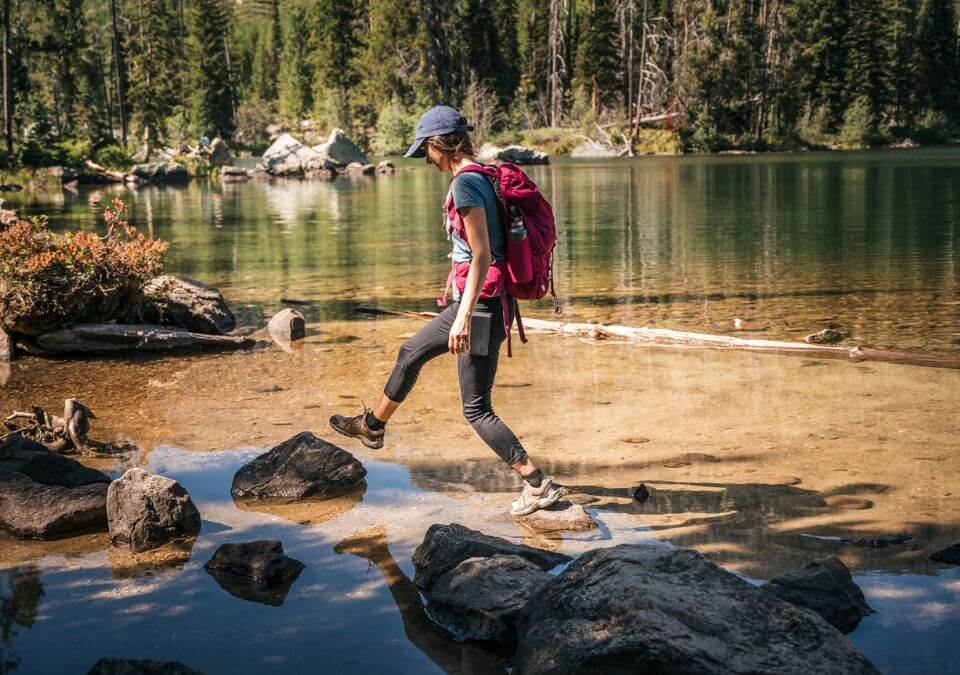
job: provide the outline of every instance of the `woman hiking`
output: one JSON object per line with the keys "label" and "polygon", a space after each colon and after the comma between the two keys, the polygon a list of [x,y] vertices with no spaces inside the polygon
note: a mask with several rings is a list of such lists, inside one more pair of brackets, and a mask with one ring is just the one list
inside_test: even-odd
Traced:
{"label": "woman hiking", "polygon": [[[513,321],[515,304],[503,294],[502,270],[506,257],[506,231],[497,194],[486,176],[468,169],[477,166],[473,141],[468,133],[474,129],[458,111],[446,106],[435,106],[421,116],[414,140],[405,157],[423,157],[440,172],[452,174],[447,204],[462,220],[466,238],[459,235],[449,216],[445,216],[445,228],[452,243],[452,259],[455,267],[468,268],[462,292],[454,279],[453,301],[435,318],[401,346],[396,363],[379,400],[373,409],[353,417],[333,415],[329,423],[339,433],[360,439],[365,446],[375,449],[383,447],[386,424],[413,388],[421,368],[428,361],[445,353],[456,355],[463,414],[476,432],[524,480],[521,494],[510,506],[511,515],[524,515],[557,502],[562,490],[530,460],[518,438],[493,411],[491,397],[501,346]],[[487,335],[478,330],[477,339],[488,343],[471,350],[471,323],[476,311],[483,315],[505,318],[489,320]]]}

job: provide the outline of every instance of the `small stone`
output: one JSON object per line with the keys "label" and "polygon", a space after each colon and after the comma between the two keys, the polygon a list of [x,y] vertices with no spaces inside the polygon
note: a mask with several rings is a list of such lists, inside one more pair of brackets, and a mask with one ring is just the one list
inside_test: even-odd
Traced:
{"label": "small stone", "polygon": [[0,327],[0,363],[6,363],[12,361],[14,357],[14,342],[11,336]]}
{"label": "small stone", "polygon": [[592,495],[581,493],[575,493],[564,496],[567,501],[573,504],[578,504],[583,506],[593,504],[599,502],[600,498]]}
{"label": "small stone", "polygon": [[663,462],[662,465],[667,468],[681,468],[691,466],[692,462],[684,459],[671,459]]}
{"label": "small stone", "polygon": [[597,525],[595,521],[580,504],[573,504],[568,501],[559,501],[549,507],[535,511],[528,515],[516,517],[517,522],[539,533],[547,533],[565,531],[581,532],[596,529]]}
{"label": "small stone", "polygon": [[641,483],[640,485],[635,488],[632,494],[635,501],[639,503],[645,503],[649,499],[650,495],[649,490],[646,485]]}
{"label": "small stone", "polygon": [[945,564],[960,565],[960,542],[931,555],[930,558],[931,560]]}
{"label": "small stone", "polygon": [[220,546],[203,568],[228,592],[243,599],[275,606],[281,605],[285,599],[293,582],[297,579],[304,568],[304,564],[284,554],[282,543],[275,540],[261,540],[245,543],[228,543]]}
{"label": "small stone", "polygon": [[391,161],[387,160],[382,160],[376,167],[376,172],[382,174],[387,174],[394,173],[395,167]]}
{"label": "small stone", "polygon": [[630,437],[620,438],[621,442],[632,444],[642,444],[646,443],[650,441],[650,439],[646,437],[641,437]]}
{"label": "small stone", "polygon": [[873,502],[863,498],[853,496],[841,495],[833,495],[824,498],[824,503],[831,508],[841,510],[865,510],[873,507]]}
{"label": "small stone", "polygon": [[111,542],[115,546],[129,547],[134,553],[158,547],[171,541],[195,537],[199,534],[201,523],[200,514],[186,490],[177,482],[169,478],[151,474],[140,468],[134,468],[129,470],[119,479],[110,484],[107,494],[107,513]]}
{"label": "small stone", "polygon": [[826,328],[816,333],[805,336],[803,340],[809,344],[835,344],[849,337],[849,334],[841,332],[834,328]]}
{"label": "small stone", "polygon": [[285,308],[273,316],[268,323],[267,330],[271,337],[278,342],[288,342],[305,338],[305,321],[303,315],[299,312],[290,308]]}
{"label": "small stone", "polygon": [[683,458],[691,462],[697,462],[716,463],[721,461],[719,457],[704,453],[693,452],[684,454]]}

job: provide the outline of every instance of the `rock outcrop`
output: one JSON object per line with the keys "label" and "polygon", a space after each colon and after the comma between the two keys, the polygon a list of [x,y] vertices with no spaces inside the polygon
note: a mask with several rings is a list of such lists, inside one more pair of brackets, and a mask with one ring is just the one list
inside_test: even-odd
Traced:
{"label": "rock outcrop", "polygon": [[243,599],[278,606],[283,603],[293,582],[298,578],[304,566],[301,562],[285,555],[281,542],[273,540],[261,540],[244,543],[228,543],[220,546],[203,568],[228,592]]}
{"label": "rock outcrop", "polygon": [[302,143],[289,134],[281,134],[264,153],[258,167],[271,175],[280,176],[302,175],[306,172],[321,170],[329,170],[335,168],[329,157],[321,152]]}
{"label": "rock outcrop", "polygon": [[220,178],[223,183],[240,182],[250,181],[253,176],[251,171],[240,167],[232,166],[223,166],[220,171]]}
{"label": "rock outcrop", "polygon": [[854,582],[848,568],[837,558],[832,556],[810,563],[800,570],[783,575],[772,580],[764,588],[781,599],[796,606],[812,610],[843,633],[848,633],[855,629],[862,618],[872,612],[861,590]]}
{"label": "rock outcrop", "polygon": [[0,442],[0,527],[21,538],[46,539],[64,537],[84,532],[107,529],[106,500],[110,478],[69,458],[51,453],[43,445],[14,435]]}
{"label": "rock outcrop", "polygon": [[132,167],[130,171],[130,175],[144,182],[154,182],[177,183],[189,181],[189,174],[185,166],[177,162],[167,161],[162,162],[152,162],[137,164]]}
{"label": "rock outcrop", "polygon": [[14,359],[14,340],[7,332],[0,328],[0,364],[4,363],[8,363]]}
{"label": "rock outcrop", "polygon": [[140,296],[125,312],[124,321],[133,324],[154,324],[185,329],[197,333],[224,335],[236,327],[236,318],[227,305],[221,292],[216,288],[192,279],[170,275],[160,275],[147,282],[141,292]]}
{"label": "rock outcrop", "polygon": [[710,562],[695,552],[659,546],[622,545],[588,552],[562,572],[547,590],[537,595],[528,606],[529,615],[519,645],[516,670],[524,675],[615,672],[722,673],[816,673],[875,674],[879,671],[835,629],[814,613],[790,605]]}
{"label": "rock outcrop", "polygon": [[366,469],[352,454],[307,432],[302,432],[277,446],[240,468],[234,476],[231,491],[234,498],[248,500],[274,500],[293,501],[310,498],[331,498],[347,493],[359,485],[366,475]]}
{"label": "rock outcrop", "polygon": [[489,162],[507,162],[522,165],[545,164],[549,164],[549,156],[545,153],[518,145],[512,145],[504,147],[500,147],[489,144],[484,144],[480,149],[478,155],[478,159]]}
{"label": "rock outcrop", "polygon": [[273,316],[268,323],[267,328],[268,333],[276,342],[287,343],[293,341],[305,338],[305,321],[303,315],[295,310],[289,308],[285,308]]}
{"label": "rock outcrop", "polygon": [[346,166],[354,162],[365,165],[369,163],[366,156],[347,136],[341,129],[335,128],[330,133],[327,139],[322,143],[311,148],[316,152],[338,166]]}
{"label": "rock outcrop", "polygon": [[111,484],[108,491],[106,507],[111,543],[115,546],[126,547],[135,552],[145,551],[173,541],[198,536],[201,526],[201,517],[189,494],[178,482],[168,478],[151,474],[139,468],[133,468]]}
{"label": "rock outcrop", "polygon": [[507,646],[516,645],[517,631],[523,620],[527,603],[547,586],[554,578],[532,562],[519,556],[498,554],[490,557],[468,558],[437,578],[428,594],[427,614],[436,623],[445,629],[458,640],[478,640],[495,642]]}
{"label": "rock outcrop", "polygon": [[196,333],[178,328],[164,327],[148,324],[79,324],[72,327],[40,334],[25,347],[44,354],[82,354],[103,355],[144,352],[161,352],[199,350],[213,351],[251,348],[256,343],[252,338]]}
{"label": "rock outcrop", "polygon": [[418,587],[428,593],[440,577],[455,568],[464,561],[471,558],[485,558],[497,555],[516,556],[525,559],[540,569],[546,571],[570,560],[569,556],[510,542],[504,539],[487,535],[455,523],[445,525],[435,524],[430,527],[421,543],[414,552],[413,559],[415,570],[414,580]]}

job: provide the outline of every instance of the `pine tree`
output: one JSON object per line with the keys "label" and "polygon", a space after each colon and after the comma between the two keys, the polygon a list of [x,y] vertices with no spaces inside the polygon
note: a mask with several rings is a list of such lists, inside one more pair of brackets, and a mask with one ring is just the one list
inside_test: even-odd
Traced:
{"label": "pine tree", "polygon": [[253,61],[251,68],[251,79],[250,90],[253,97],[261,101],[271,103],[275,102],[278,93],[277,84],[279,75],[276,61],[274,60],[273,37],[273,31],[260,31],[255,39]]}
{"label": "pine tree", "polygon": [[280,115],[292,120],[301,119],[312,107],[311,87],[308,49],[309,31],[306,9],[298,2],[290,5],[283,18],[282,51],[278,87]]}
{"label": "pine tree", "polygon": [[916,0],[884,0],[887,2],[885,36],[887,55],[890,102],[892,118],[898,124],[907,127],[911,126],[915,112],[917,86],[916,81],[917,59]]}
{"label": "pine tree", "polygon": [[359,74],[357,70],[358,24],[358,8],[353,0],[317,0],[311,9],[311,33],[309,46],[311,54],[314,83],[313,98],[315,105],[333,106],[333,111],[323,111],[330,120],[339,126],[349,126],[352,116],[349,94],[359,82]]}
{"label": "pine tree", "polygon": [[958,110],[958,89],[960,82],[958,55],[958,27],[956,9],[952,0],[920,0],[916,22],[918,53],[916,73],[920,105],[936,110],[952,112]]}
{"label": "pine tree", "polygon": [[879,115],[890,98],[890,76],[883,32],[888,18],[885,6],[873,0],[849,0],[850,24],[846,34],[847,62],[845,84],[845,96],[848,104],[861,99],[868,100],[875,123],[879,120]]}
{"label": "pine tree", "polygon": [[602,106],[615,103],[620,79],[620,60],[615,42],[617,31],[612,0],[592,0],[592,5],[584,17],[580,30],[575,68],[576,76],[574,86],[589,93],[593,115],[598,115]]}
{"label": "pine tree", "polygon": [[787,28],[796,56],[790,78],[803,96],[805,107],[804,115],[809,117],[822,108],[826,112],[825,123],[832,129],[837,128],[842,119],[847,103],[845,92],[845,79],[847,53],[846,36],[849,27],[848,0],[797,0],[787,11]]}
{"label": "pine tree", "polygon": [[145,2],[130,0],[125,13],[131,20],[131,32],[127,52],[129,72],[129,100],[132,110],[132,116],[142,132],[144,141],[149,148],[155,147],[165,132],[167,118],[175,105],[182,102],[175,96],[178,92],[171,84],[179,78],[170,66],[174,62],[175,42],[179,33],[179,20],[173,0],[152,0]]}
{"label": "pine tree", "polygon": [[233,92],[230,76],[231,71],[228,55],[229,16],[224,0],[193,0],[188,17],[189,71],[188,78],[192,95],[190,103],[190,116],[193,127],[200,134],[210,136],[220,135],[230,137],[234,131]]}

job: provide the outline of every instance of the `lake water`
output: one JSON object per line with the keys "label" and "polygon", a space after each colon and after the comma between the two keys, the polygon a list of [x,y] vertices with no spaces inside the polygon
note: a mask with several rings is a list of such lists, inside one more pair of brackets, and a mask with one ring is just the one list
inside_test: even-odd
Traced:
{"label": "lake water", "polygon": [[[885,673],[960,672],[953,640],[960,627],[960,570],[931,562],[927,555],[960,540],[960,372],[946,370],[751,354],[659,349],[538,334],[502,362],[494,402],[536,459],[563,483],[597,499],[588,507],[600,529],[553,540],[531,535],[504,514],[517,482],[460,417],[453,362],[441,358],[426,368],[416,389],[392,423],[386,448],[372,452],[327,430],[326,417],[373,402],[403,338],[422,324],[417,318],[358,315],[357,305],[430,310],[446,274],[448,245],[438,225],[446,179],[418,165],[393,175],[322,183],[301,181],[12,195],[22,212],[48,215],[56,229],[99,226],[99,209],[116,193],[130,205],[131,223],[172,243],[167,269],[218,285],[238,315],[242,331],[257,335],[284,298],[302,300],[310,337],[294,349],[172,358],[56,361],[22,358],[0,380],[0,410],[39,404],[55,411],[71,395],[95,410],[94,439],[130,439],[142,451],[122,460],[88,460],[115,475],[133,464],[180,480],[204,516],[204,532],[190,548],[135,560],[110,550],[104,534],[44,543],[0,539],[0,672],[83,673],[101,656],[178,660],[207,673],[314,672],[319,662],[332,672],[504,672],[504,660],[480,647],[452,642],[426,620],[410,582],[412,552],[431,523],[455,521],[500,536],[571,553],[630,541],[690,547],[752,580],[769,579],[828,553],[848,563],[875,611],[849,638]],[[555,205],[562,232],[556,264],[567,319],[731,333],[734,316],[757,324],[756,336],[796,339],[833,323],[852,334],[849,343],[953,354],[960,350],[960,151],[925,151],[562,162],[530,170]],[[255,510],[229,499],[232,472],[259,452],[307,428],[351,450],[370,470],[364,492],[330,502]],[[201,567],[220,543],[274,537],[307,566],[280,607],[251,602],[226,593]],[[836,539],[909,533],[915,541],[879,550],[843,544]],[[649,502],[636,505],[628,494],[641,481],[652,490]],[[548,316],[546,303],[529,314]]]}

